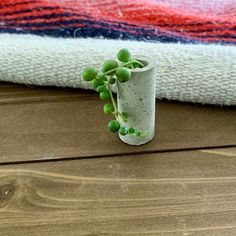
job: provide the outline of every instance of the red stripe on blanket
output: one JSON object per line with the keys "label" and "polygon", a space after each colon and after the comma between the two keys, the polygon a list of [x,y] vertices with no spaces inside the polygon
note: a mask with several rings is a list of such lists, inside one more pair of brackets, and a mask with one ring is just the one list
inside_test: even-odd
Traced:
{"label": "red stripe on blanket", "polygon": [[[28,24],[42,24],[38,26],[27,27],[30,29],[53,29],[56,27],[69,27],[79,25],[78,27],[97,27],[103,29],[119,30],[119,24],[125,32],[129,33],[142,34],[142,29],[146,30],[146,35],[161,35],[176,36],[194,39],[199,39],[202,41],[210,41],[218,36],[218,41],[227,40],[227,37],[232,37],[228,40],[234,41],[236,26],[236,18],[233,14],[234,11],[229,9],[230,14],[226,15],[214,14],[197,14],[192,12],[187,9],[175,8],[156,1],[134,0],[112,0],[108,1],[98,0],[66,0],[62,1],[50,0],[39,0],[35,1],[19,0],[14,1],[10,0],[2,0],[1,5],[7,4],[5,8],[0,8],[0,18],[8,28],[12,28],[15,23],[15,28],[20,27],[24,28]],[[81,20],[89,19],[88,23],[68,23],[68,21]],[[106,23],[102,27],[96,22],[102,22]],[[58,26],[50,25],[53,23],[58,23]],[[22,19],[29,16],[29,19]],[[8,5],[14,3],[17,5]],[[63,14],[69,14],[63,17]],[[35,18],[30,19],[31,16]]]}

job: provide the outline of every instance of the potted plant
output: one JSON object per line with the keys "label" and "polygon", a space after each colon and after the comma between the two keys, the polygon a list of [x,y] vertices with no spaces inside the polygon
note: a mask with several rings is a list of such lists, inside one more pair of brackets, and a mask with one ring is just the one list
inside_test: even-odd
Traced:
{"label": "potted plant", "polygon": [[[132,57],[128,49],[121,49],[117,55],[117,60],[107,60],[103,63],[101,71],[99,71],[95,68],[91,66],[84,69],[82,73],[82,76],[85,81],[90,81],[98,93],[99,91],[101,100],[110,100],[111,102],[104,105],[103,110],[105,114],[115,116],[108,124],[108,127],[111,132],[118,132],[120,139],[124,142],[131,145],[139,145],[147,143],[154,137],[155,127],[155,106],[156,84],[156,64],[148,57],[143,56],[141,57]],[[116,85],[117,95],[117,103],[112,90],[112,89]]]}

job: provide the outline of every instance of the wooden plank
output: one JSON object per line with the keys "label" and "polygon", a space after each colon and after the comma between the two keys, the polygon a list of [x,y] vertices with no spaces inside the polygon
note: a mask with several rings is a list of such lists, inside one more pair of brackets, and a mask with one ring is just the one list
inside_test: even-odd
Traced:
{"label": "wooden plank", "polygon": [[236,234],[236,149],[226,149],[232,155],[226,155],[212,153],[217,150],[207,150],[213,152],[206,154],[205,150],[182,152],[163,153],[104,158],[86,159],[29,164],[0,166],[0,229],[1,235],[48,235],[158,235],[168,236],[177,235],[206,235],[223,236]]}
{"label": "wooden plank", "polygon": [[[8,95],[0,101],[0,163],[65,158],[84,157],[125,154],[132,153],[142,153],[193,148],[210,147],[236,145],[236,107],[224,107],[204,106],[193,104],[171,102],[158,102],[157,109],[157,117],[156,136],[153,141],[146,145],[138,147],[131,147],[119,141],[118,137],[109,133],[107,129],[107,123],[110,117],[103,115],[102,108],[104,103],[98,99],[95,93],[84,91],[76,94],[74,100],[64,98],[57,100],[50,100],[49,94],[52,90],[45,90],[41,89],[45,92],[35,91],[36,94],[24,92],[19,103],[16,102],[20,95],[17,93],[16,97],[6,102]],[[72,94],[69,90],[65,94]],[[56,94],[54,99],[58,99]],[[61,94],[60,88],[58,93]]]}
{"label": "wooden plank", "polygon": [[0,82],[0,105],[9,104],[28,103],[58,101],[84,100],[97,99],[96,93],[89,90],[85,90],[72,88],[61,88],[45,86],[43,87],[29,85],[29,86],[17,84]]}

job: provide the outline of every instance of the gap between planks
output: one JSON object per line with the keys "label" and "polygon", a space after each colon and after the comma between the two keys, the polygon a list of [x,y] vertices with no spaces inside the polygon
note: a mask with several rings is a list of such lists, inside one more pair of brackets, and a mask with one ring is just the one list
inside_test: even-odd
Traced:
{"label": "gap between planks", "polygon": [[198,104],[194,104],[173,102],[165,102],[161,101],[157,103],[157,116],[156,135],[153,141],[145,145],[137,147],[132,147],[121,142],[116,135],[111,135],[107,129],[107,122],[111,118],[102,114],[103,102],[98,100],[96,93],[89,91],[74,89],[65,89],[44,87],[27,88],[21,85],[0,85],[0,127],[0,164],[34,162],[47,161],[69,159],[106,157],[118,155],[125,155],[145,153],[156,153],[187,150],[194,150],[206,148],[227,147],[234,147],[236,143],[236,107],[225,107],[203,106]]}
{"label": "gap between planks", "polygon": [[0,166],[16,165],[29,164],[43,163],[50,162],[72,161],[74,160],[95,159],[99,158],[100,159],[125,156],[136,156],[148,154],[175,153],[181,152],[185,152],[200,151],[204,153],[215,154],[229,156],[236,156],[236,151],[235,149],[235,154],[233,153],[226,153],[222,151],[217,151],[222,149],[226,150],[227,149],[232,150],[232,148],[236,148],[236,145],[225,145],[227,146],[201,147],[195,148],[171,149],[156,151],[141,151],[129,153],[118,153],[103,155],[82,156],[60,157],[53,157],[53,159],[39,159],[33,160],[19,161],[15,161],[0,163]]}

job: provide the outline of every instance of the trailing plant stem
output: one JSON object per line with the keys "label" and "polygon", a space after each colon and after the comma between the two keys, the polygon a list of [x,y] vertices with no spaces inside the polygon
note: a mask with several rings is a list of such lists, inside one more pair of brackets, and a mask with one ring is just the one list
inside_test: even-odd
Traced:
{"label": "trailing plant stem", "polygon": [[116,103],[114,99],[113,94],[111,89],[111,85],[110,85],[108,80],[108,85],[107,85],[111,100],[114,107],[114,112],[113,113],[116,117],[117,118],[118,118],[117,115],[118,110],[116,104]]}
{"label": "trailing plant stem", "polygon": [[[108,81],[107,88],[109,92],[111,99],[114,109],[114,112],[113,113],[117,120],[119,115],[123,120],[125,123],[129,120],[127,118],[123,116],[123,114],[119,112],[114,98],[113,95],[112,91],[111,86],[109,83],[109,79]],[[111,75],[110,80],[112,77]]]}
{"label": "trailing plant stem", "polygon": [[117,69],[118,68],[122,66],[122,67],[125,66],[129,65],[135,62],[139,64],[143,67],[146,65],[144,65],[140,62],[137,60],[132,60],[130,61],[125,63],[120,66],[117,67],[102,74],[106,75],[116,71]]}

